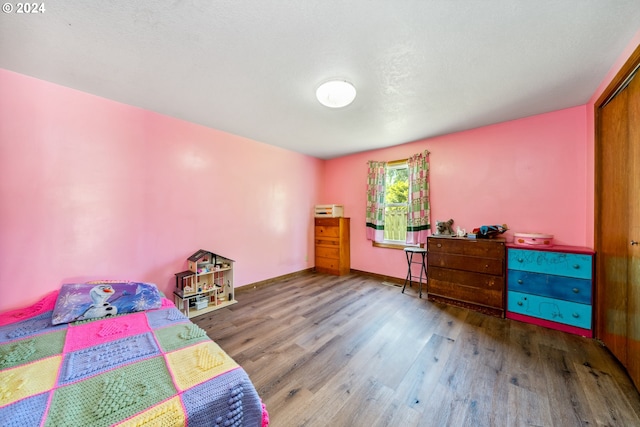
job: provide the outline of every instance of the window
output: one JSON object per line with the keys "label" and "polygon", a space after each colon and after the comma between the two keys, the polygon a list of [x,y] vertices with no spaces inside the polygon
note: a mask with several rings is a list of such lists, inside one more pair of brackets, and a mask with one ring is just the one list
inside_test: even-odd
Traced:
{"label": "window", "polygon": [[430,230],[429,171],[429,152],[425,150],[405,160],[389,162],[372,161],[368,162],[366,191],[367,195],[366,216],[366,238],[372,241],[374,246],[401,248],[408,245],[424,245]]}
{"label": "window", "polygon": [[407,161],[390,162],[387,164],[385,178],[384,211],[384,231],[382,243],[406,245],[407,225],[408,193],[409,184],[408,181],[408,170]]}

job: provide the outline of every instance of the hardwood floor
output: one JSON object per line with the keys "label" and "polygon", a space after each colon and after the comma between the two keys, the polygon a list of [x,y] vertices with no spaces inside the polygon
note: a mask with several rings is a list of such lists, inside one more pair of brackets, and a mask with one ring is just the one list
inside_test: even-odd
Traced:
{"label": "hardwood floor", "polygon": [[399,287],[383,285],[379,280],[359,273],[340,277],[311,273],[265,286],[237,292],[238,304],[192,319],[247,371],[268,409],[273,427],[314,426],[640,426],[640,396],[621,366],[597,341],[535,326],[434,303],[418,298],[415,286],[402,294]]}

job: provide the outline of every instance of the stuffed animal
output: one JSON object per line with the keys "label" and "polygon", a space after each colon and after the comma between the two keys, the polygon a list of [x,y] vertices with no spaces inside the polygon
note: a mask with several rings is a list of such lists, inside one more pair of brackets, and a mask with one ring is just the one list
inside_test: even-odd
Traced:
{"label": "stuffed animal", "polygon": [[454,221],[455,220],[451,219],[447,221],[436,221],[436,229],[434,235],[454,235],[454,233],[452,227]]}

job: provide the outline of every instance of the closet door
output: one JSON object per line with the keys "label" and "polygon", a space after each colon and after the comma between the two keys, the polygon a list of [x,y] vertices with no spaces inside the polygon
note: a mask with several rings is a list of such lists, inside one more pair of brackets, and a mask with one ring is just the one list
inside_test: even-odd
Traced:
{"label": "closet door", "polygon": [[[597,335],[627,369],[636,386],[640,389],[640,71],[615,97],[599,109],[597,124],[598,137],[596,156],[596,230],[597,270]],[[636,64],[640,64],[640,55],[634,55]]]}
{"label": "closet door", "polygon": [[598,240],[597,255],[597,278],[598,336],[618,359],[625,365],[628,359],[627,342],[627,306],[628,256],[629,244],[626,233],[629,220],[629,204],[627,187],[625,183],[630,172],[630,165],[627,146],[628,135],[627,116],[627,91],[622,91],[600,111],[600,161],[598,201],[600,215],[596,223],[596,235]]}
{"label": "closet door", "polygon": [[628,177],[629,191],[629,234],[628,279],[628,331],[627,335],[628,341],[628,349],[627,368],[636,385],[640,388],[640,72],[638,72],[627,88],[628,94],[628,130],[630,173]]}

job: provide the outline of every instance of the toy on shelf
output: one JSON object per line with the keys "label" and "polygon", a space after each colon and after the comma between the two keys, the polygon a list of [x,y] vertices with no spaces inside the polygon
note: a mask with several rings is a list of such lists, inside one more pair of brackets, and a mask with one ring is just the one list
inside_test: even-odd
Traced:
{"label": "toy on shelf", "polygon": [[452,226],[454,222],[453,218],[448,220],[449,221],[441,221],[437,220],[435,226],[435,230],[433,234],[436,236],[451,236],[455,235]]}

